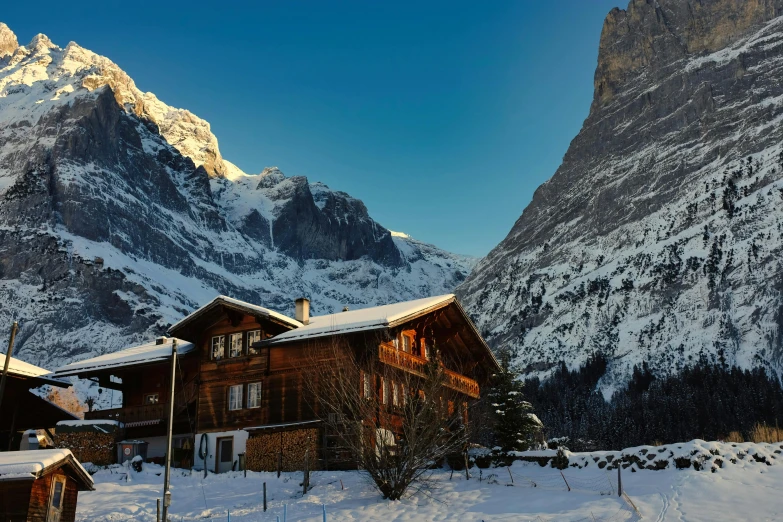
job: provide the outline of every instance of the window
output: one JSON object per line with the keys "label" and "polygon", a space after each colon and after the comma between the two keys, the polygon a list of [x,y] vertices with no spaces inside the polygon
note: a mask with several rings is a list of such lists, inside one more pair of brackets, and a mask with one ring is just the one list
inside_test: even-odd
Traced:
{"label": "window", "polygon": [[242,409],[242,404],[243,386],[241,385],[229,386],[229,410],[231,411],[238,410]]}
{"label": "window", "polygon": [[236,333],[229,335],[229,356],[233,358],[234,357],[238,357],[242,355],[242,333]]}
{"label": "window", "polygon": [[247,408],[257,408],[261,407],[262,391],[262,383],[260,382],[248,384],[248,389]]}
{"label": "window", "polygon": [[411,336],[407,334],[403,334],[402,337],[402,347],[403,351],[407,353],[411,353],[412,349],[412,336]]}
{"label": "window", "polygon": [[158,404],[159,402],[159,394],[157,393],[154,393],[150,394],[146,394],[144,397],[144,404],[147,405],[154,404]]}
{"label": "window", "polygon": [[395,337],[393,340],[393,345],[396,350],[398,350],[400,349],[399,338]]}
{"label": "window", "polygon": [[211,344],[211,349],[212,359],[217,360],[224,358],[225,354],[225,338],[222,336],[216,336],[212,337]]}
{"label": "window", "polygon": [[400,406],[400,386],[396,383],[392,383],[392,404],[395,408]]}
{"label": "window", "polygon": [[61,509],[62,505],[63,495],[65,487],[65,482],[63,478],[59,477],[55,477],[53,487],[51,499],[51,507],[57,509]]}
{"label": "window", "polygon": [[428,360],[432,359],[431,358],[431,353],[429,344],[427,343],[425,339],[421,339],[422,353],[424,357]]}
{"label": "window", "polygon": [[260,353],[260,350],[252,347],[253,344],[262,340],[261,335],[261,330],[254,330],[247,333],[247,340],[248,354],[256,354]]}
{"label": "window", "polygon": [[368,373],[363,373],[362,375],[363,397],[366,399],[372,399],[372,388],[371,377]]}
{"label": "window", "polygon": [[388,404],[389,402],[389,382],[385,377],[383,378],[382,379],[382,400],[383,404]]}

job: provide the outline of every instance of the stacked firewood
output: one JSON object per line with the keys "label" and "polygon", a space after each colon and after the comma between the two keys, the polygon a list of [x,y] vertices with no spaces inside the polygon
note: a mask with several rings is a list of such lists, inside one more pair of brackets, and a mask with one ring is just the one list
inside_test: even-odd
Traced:
{"label": "stacked firewood", "polygon": [[277,471],[279,456],[282,452],[282,471],[301,471],[304,467],[305,454],[309,449],[309,469],[317,469],[318,429],[302,429],[266,434],[260,434],[252,435],[246,442],[246,461],[247,469],[254,471]]}
{"label": "stacked firewood", "polygon": [[90,462],[96,465],[108,465],[116,462],[115,447],[115,434],[110,433],[82,432],[69,432],[61,433],[59,432],[54,435],[55,446],[59,448],[65,448],[71,451],[76,459],[83,463]]}

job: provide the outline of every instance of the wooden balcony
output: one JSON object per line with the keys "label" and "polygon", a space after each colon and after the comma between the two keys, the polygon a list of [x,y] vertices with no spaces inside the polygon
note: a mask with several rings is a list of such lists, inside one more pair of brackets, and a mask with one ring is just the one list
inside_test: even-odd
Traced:
{"label": "wooden balcony", "polygon": [[137,406],[131,406],[120,408],[97,410],[85,413],[85,420],[106,419],[119,421],[126,425],[132,423],[155,423],[156,421],[163,422],[168,419],[169,405],[160,403]]}
{"label": "wooden balcony", "polygon": [[[427,359],[396,349],[392,344],[386,343],[379,344],[379,360],[384,363],[397,368],[405,370],[422,377],[425,375],[425,368],[429,361]],[[474,380],[452,371],[443,367],[446,380],[446,386],[456,391],[474,398],[479,398],[480,392],[478,383]]]}

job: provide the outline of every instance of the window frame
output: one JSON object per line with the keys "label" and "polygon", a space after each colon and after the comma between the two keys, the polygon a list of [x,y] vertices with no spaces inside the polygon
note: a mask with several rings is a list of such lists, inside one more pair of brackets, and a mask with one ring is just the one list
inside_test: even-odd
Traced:
{"label": "window frame", "polygon": [[414,340],[413,336],[409,333],[403,332],[401,335],[401,350],[406,353],[411,354],[413,350]]}
{"label": "window frame", "polygon": [[[263,396],[263,382],[254,382],[252,383],[248,383],[247,388],[247,397],[246,401],[248,409],[254,409],[261,408],[262,404]],[[251,396],[257,401],[256,404],[251,406]],[[257,390],[254,395],[251,391],[251,386]]]}
{"label": "window frame", "polygon": [[[260,354],[260,350],[252,348],[252,344],[259,341],[263,340],[263,337],[261,329],[255,329],[246,332],[246,336],[247,340],[246,342],[247,346],[247,355],[256,355]],[[251,336],[256,337],[257,333],[257,339],[251,341]]]}
{"label": "window frame", "polygon": [[[227,335],[228,339],[228,358],[235,358],[243,356],[243,341],[244,337],[243,332],[235,332]],[[238,346],[238,353],[234,356],[234,349],[235,345]],[[238,336],[238,343],[235,343],[235,341]]]}
{"label": "window frame", "polygon": [[382,404],[386,405],[390,405],[390,395],[389,393],[390,389],[389,385],[389,381],[386,377],[382,377],[381,388]]}
{"label": "window frame", "polygon": [[[49,501],[49,505],[50,509],[61,510],[63,509],[64,499],[66,491],[67,481],[65,477],[58,475],[54,475],[53,478],[51,495]],[[59,496],[59,502],[56,506],[54,502],[58,484],[61,484],[61,488]]]}
{"label": "window frame", "polygon": [[372,382],[371,375],[366,372],[362,372],[362,395],[364,399],[368,400],[372,399]]}
{"label": "window frame", "polygon": [[392,406],[396,408],[400,408],[400,384],[393,381],[392,384]]}
{"label": "window frame", "polygon": [[[243,409],[243,391],[244,385],[240,384],[236,385],[232,385],[228,387],[228,411],[238,411]],[[235,401],[232,401],[232,392],[237,389],[238,396]],[[239,407],[231,407],[235,405]]]}
{"label": "window frame", "polygon": [[[210,356],[211,360],[218,361],[225,359],[225,335],[211,336],[210,347]],[[216,345],[215,340],[219,340],[220,356],[216,356],[216,350],[215,352]]]}

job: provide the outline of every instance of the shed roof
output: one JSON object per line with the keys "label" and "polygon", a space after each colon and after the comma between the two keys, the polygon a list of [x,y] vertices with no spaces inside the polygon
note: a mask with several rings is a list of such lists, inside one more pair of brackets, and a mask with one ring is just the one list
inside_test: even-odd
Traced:
{"label": "shed roof", "polygon": [[[28,363],[16,358],[11,357],[9,364],[9,375],[13,375],[21,378],[41,380],[41,384],[50,384],[62,387],[69,387],[71,383],[55,377],[51,371]],[[5,364],[6,358],[6,354],[0,354],[0,373]]]}
{"label": "shed roof", "polygon": [[43,450],[13,451],[0,453],[0,481],[19,480],[34,480],[64,466],[69,467],[81,483],[79,490],[93,490],[93,480],[89,474],[68,449],[47,449]]}
{"label": "shed roof", "polygon": [[443,307],[455,301],[455,297],[452,293],[444,295],[367,308],[311,317],[308,324],[278,335],[269,340],[270,345],[280,343],[332,335],[349,333],[393,327],[426,313]]}
{"label": "shed roof", "polygon": [[[157,344],[157,340],[148,343],[81,361],[70,363],[55,370],[54,374],[58,377],[71,376],[98,370],[142,365],[168,360],[171,355],[173,338],[166,338],[162,344]],[[193,351],[196,347],[191,343],[177,339],[178,355],[184,355]]]}

